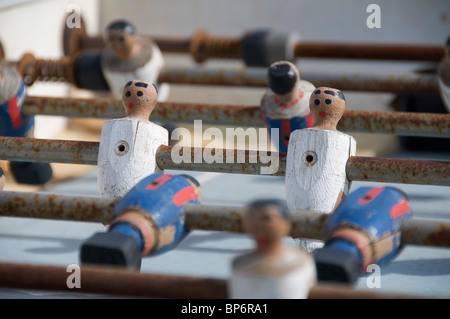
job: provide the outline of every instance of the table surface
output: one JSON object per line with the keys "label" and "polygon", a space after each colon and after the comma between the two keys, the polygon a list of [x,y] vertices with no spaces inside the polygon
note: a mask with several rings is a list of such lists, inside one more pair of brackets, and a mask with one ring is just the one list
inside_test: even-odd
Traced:
{"label": "table surface", "polygon": [[[2,217],[0,224],[0,262],[4,262],[66,266],[79,263],[79,248],[81,243],[96,232],[105,231],[105,227],[98,223]],[[159,274],[182,275],[225,279],[229,277],[231,260],[237,255],[253,247],[253,242],[247,235],[224,232],[208,231],[194,231],[177,248],[159,256],[143,258],[141,272]],[[386,293],[396,293],[437,298],[450,298],[450,249],[419,246],[406,246],[393,262],[381,269],[380,288],[369,288],[367,284],[369,273],[361,277],[353,287],[357,290],[365,290]],[[285,198],[284,177],[180,171],[165,171],[176,174],[188,173],[198,179],[203,188],[203,204],[234,206],[241,207],[253,199],[270,197]],[[374,186],[387,185],[399,188],[408,194],[414,217],[419,219],[450,220],[450,188],[445,186],[394,184],[385,184],[357,181],[352,183],[351,191],[363,186]],[[82,176],[62,183],[45,191],[45,193],[97,196],[97,173],[95,169]],[[0,292],[0,298],[84,298],[93,296],[68,292],[34,291],[22,289],[10,289],[2,288]],[[402,152],[389,157],[441,160],[449,160],[448,154],[416,154]],[[295,245],[294,239],[286,238],[286,244]]]}

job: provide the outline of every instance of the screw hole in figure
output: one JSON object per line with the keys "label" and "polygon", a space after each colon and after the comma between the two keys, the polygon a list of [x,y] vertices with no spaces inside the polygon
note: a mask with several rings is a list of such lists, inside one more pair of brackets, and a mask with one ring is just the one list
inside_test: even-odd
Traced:
{"label": "screw hole in figure", "polygon": [[306,151],[304,155],[305,163],[307,166],[312,167],[317,161],[317,156],[315,152],[311,151]]}

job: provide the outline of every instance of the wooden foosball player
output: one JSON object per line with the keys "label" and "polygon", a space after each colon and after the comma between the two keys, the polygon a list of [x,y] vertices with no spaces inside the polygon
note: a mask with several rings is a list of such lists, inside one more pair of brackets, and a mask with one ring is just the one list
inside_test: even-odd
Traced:
{"label": "wooden foosball player", "polygon": [[158,93],[154,84],[139,80],[126,83],[123,89],[123,106],[127,116],[126,118],[111,120],[104,123],[100,138],[98,158],[98,183],[100,195],[108,197],[122,197],[139,181],[146,176],[155,172],[160,172],[155,160],[156,152],[161,145],[168,145],[169,133],[166,129],[149,121],[150,116],[156,105]]}
{"label": "wooden foosball player", "polygon": [[316,268],[312,256],[300,249],[285,246],[281,240],[290,233],[291,228],[290,213],[284,201],[268,199],[251,202],[243,219],[243,226],[246,232],[255,240],[256,246],[254,250],[240,255],[234,258],[231,268],[231,275],[229,279],[229,293],[231,298],[236,299],[304,299],[308,297],[309,291],[317,282]]}
{"label": "wooden foosball player", "polygon": [[[340,90],[324,87],[319,87],[311,95],[309,103],[314,126],[310,128],[296,130],[291,133],[287,154],[286,175],[286,196],[289,209],[293,211],[307,211],[325,214],[331,214],[343,198],[348,194],[351,184],[346,175],[346,164],[348,159],[356,154],[356,142],[352,136],[336,131],[336,127],[344,112],[345,106],[345,97]],[[310,252],[321,246],[319,242],[306,240],[299,243]]]}
{"label": "wooden foosball player", "polygon": [[[23,102],[26,98],[26,86],[22,79],[15,69],[5,66],[0,65],[0,136],[23,137],[33,137],[34,125],[34,116],[25,115],[22,111]],[[23,184],[30,184],[41,185],[46,183],[51,179],[53,174],[51,166],[47,163],[37,163],[21,161],[11,161],[9,164],[10,169],[17,182]]]}
{"label": "wooden foosball player", "polygon": [[291,132],[297,129],[301,129],[311,127],[313,123],[309,107],[309,99],[311,94],[315,89],[314,85],[307,81],[301,80],[297,67],[293,63],[286,61],[279,61],[271,65],[268,70],[268,83],[269,89],[264,95],[261,101],[261,115],[269,133],[274,129],[278,132],[278,141],[274,141],[274,136],[271,142],[275,142],[280,152],[287,152],[287,148]]}
{"label": "wooden foosball player", "polygon": [[371,264],[383,266],[391,262],[402,251],[400,226],[403,218],[412,218],[411,208],[405,194],[396,188],[390,187],[361,187],[350,194],[339,205],[327,221],[325,228],[325,248],[317,249],[314,253],[319,281],[325,281],[342,282],[352,284],[358,279],[360,275],[366,273],[367,267]]}
{"label": "wooden foosball player", "polygon": [[82,264],[98,264],[123,267],[127,269],[139,270],[141,266],[141,256],[161,254],[175,248],[189,233],[184,226],[183,207],[188,203],[199,203],[201,195],[200,185],[195,179],[187,175],[173,175],[157,173],[148,176],[135,185],[118,203],[114,210],[112,220],[109,225],[107,233],[97,233],[82,244],[80,254],[80,260]]}

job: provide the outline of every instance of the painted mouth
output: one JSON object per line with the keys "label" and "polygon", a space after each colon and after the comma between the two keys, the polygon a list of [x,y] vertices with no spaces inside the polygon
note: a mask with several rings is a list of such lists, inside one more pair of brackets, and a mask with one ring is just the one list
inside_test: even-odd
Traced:
{"label": "painted mouth", "polygon": [[134,105],[133,103],[129,103],[128,106],[129,109],[131,109],[135,106]]}
{"label": "painted mouth", "polygon": [[321,117],[325,117],[326,116],[326,112],[321,111],[320,113],[319,111],[319,116]]}

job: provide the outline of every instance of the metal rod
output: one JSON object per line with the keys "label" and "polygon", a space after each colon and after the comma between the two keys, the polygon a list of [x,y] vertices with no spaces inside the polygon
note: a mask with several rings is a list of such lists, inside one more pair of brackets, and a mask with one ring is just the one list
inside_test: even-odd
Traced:
{"label": "metal rod", "polygon": [[[301,71],[301,78],[312,83],[317,87],[323,86],[338,88],[343,91],[387,92],[399,94],[440,94],[438,83],[437,75],[419,74],[410,73],[397,75],[389,74],[385,75],[381,74],[349,74],[345,75],[341,74],[310,72]],[[266,68],[226,69],[200,68],[201,67],[191,68],[167,67],[162,70],[157,82],[166,83],[196,85],[211,85],[257,87],[268,87],[267,79]]]}
{"label": "metal rod", "polygon": [[[80,273],[81,288],[67,288],[67,281],[70,274],[65,267],[49,265],[40,265],[9,263],[0,263],[0,287],[42,290],[59,291],[71,293],[87,293],[102,294],[129,297],[154,298],[195,299],[228,299],[228,282],[224,279],[219,279],[144,273],[102,266],[80,266]],[[343,285],[335,284],[316,284],[310,291],[308,299],[404,299],[427,298],[420,296],[362,291],[358,291]]]}
{"label": "metal rod", "polygon": [[67,285],[67,281],[70,274],[65,267],[58,266],[0,263],[0,287],[52,290],[79,293],[93,293],[152,298],[169,298],[222,299],[227,298],[226,282],[218,279],[143,273],[129,271],[108,267],[80,266],[80,273],[81,287],[70,289]]}
{"label": "metal rod", "polygon": [[[450,138],[450,114],[399,112],[386,112],[358,111],[346,110],[337,128],[342,131],[389,134],[408,136],[420,136]],[[202,120],[202,124],[213,125],[225,125],[259,127],[263,127],[259,106],[211,104],[160,102],[152,114],[152,120],[159,121],[166,121],[178,123],[191,123],[195,120]],[[28,96],[21,110],[27,115],[49,115],[73,117],[116,118],[124,117],[125,113],[121,101],[117,99],[93,99],[63,98]]]}
{"label": "metal rod", "polygon": [[[275,176],[284,176],[286,168],[286,154],[282,153],[227,149],[185,147],[176,145],[172,146],[161,145],[158,149],[156,155],[156,163],[160,169],[185,170],[228,173],[264,175],[263,169],[274,168],[273,172],[267,174]],[[364,181],[450,186],[450,162],[404,159],[399,159],[353,156],[348,159],[346,168],[347,178],[351,181],[355,180]],[[78,164],[97,165],[99,142],[72,141],[11,137],[0,137],[0,159],[13,161],[73,163]],[[208,162],[211,158],[207,154],[216,155],[223,160],[218,163],[214,161]],[[187,157],[179,163],[174,162],[174,153],[180,158]]]}
{"label": "metal rod", "polygon": [[[118,200],[81,196],[71,196],[39,193],[2,191],[0,195],[0,216],[37,218],[94,222],[109,223],[112,217],[112,212]],[[243,233],[242,218],[245,212],[245,208],[192,204],[187,204],[184,211],[185,215],[185,227],[189,230],[207,230]],[[403,220],[401,227],[401,240],[403,245],[416,245],[446,247],[450,247],[450,222],[419,220]],[[301,212],[292,218],[292,225],[291,237],[296,238],[310,238],[324,240],[324,229],[329,215]]]}
{"label": "metal rod", "polygon": [[[412,45],[356,43],[305,42],[301,41],[295,44],[294,55],[297,58],[328,58],[351,59],[397,60],[422,61],[431,61],[438,62],[445,55],[445,47],[442,45]],[[164,53],[181,53],[202,54],[209,58],[242,58],[242,51],[240,47],[243,39],[239,37],[224,37],[212,36],[203,31],[199,31],[193,36],[189,38],[159,37],[154,37],[146,35],[141,35],[151,38],[159,47]],[[102,36],[90,36],[84,34],[80,36],[78,50],[93,49],[102,49],[106,46]],[[198,50],[193,50],[192,43],[200,40],[200,44]],[[196,39],[200,34],[204,35],[200,39]],[[67,55],[75,52],[66,52]],[[217,47],[220,49],[212,50]]]}

